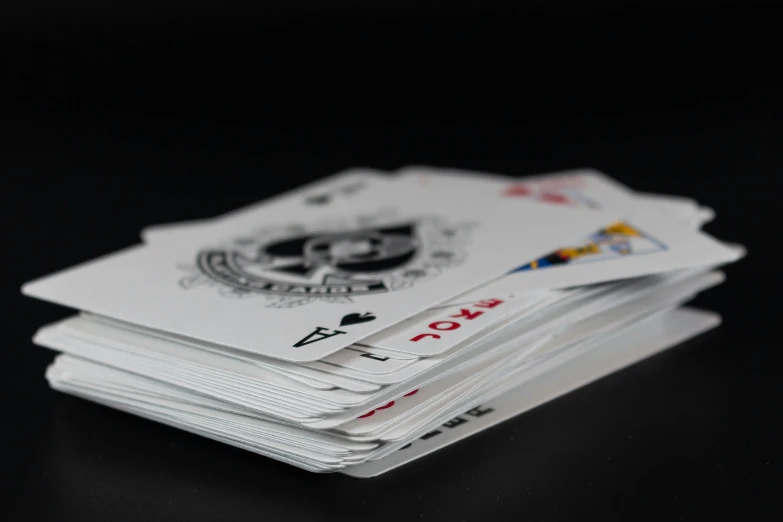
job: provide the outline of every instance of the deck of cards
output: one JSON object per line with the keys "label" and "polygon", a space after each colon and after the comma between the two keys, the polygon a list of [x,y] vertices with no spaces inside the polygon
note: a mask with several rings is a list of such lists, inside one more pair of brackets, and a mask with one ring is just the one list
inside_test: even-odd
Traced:
{"label": "deck of cards", "polygon": [[38,330],[34,343],[60,352],[45,374],[54,389],[213,439],[314,472],[340,472],[359,478],[377,476],[719,325],[719,315],[681,306],[698,293],[724,281],[719,268],[744,256],[743,247],[723,243],[699,230],[714,212],[688,198],[637,193],[594,170],[578,170],[521,178],[426,167],[409,167],[390,174],[363,168],[346,171],[257,204],[203,221],[153,226],[142,231],[143,243],[25,284],[24,294],[78,310],[78,314]]}

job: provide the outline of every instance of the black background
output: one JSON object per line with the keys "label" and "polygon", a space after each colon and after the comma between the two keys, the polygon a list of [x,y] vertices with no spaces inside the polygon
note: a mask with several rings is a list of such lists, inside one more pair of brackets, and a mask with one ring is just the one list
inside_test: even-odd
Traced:
{"label": "black background", "polygon": [[[779,411],[774,352],[778,349],[780,192],[783,91],[772,82],[779,66],[779,11],[773,4],[717,2],[430,2],[235,2],[113,2],[14,0],[0,6],[0,41],[6,74],[0,105],[3,241],[3,471],[6,479],[0,511],[10,520],[451,520],[590,519],[708,520],[720,514],[748,520],[777,507],[772,495],[780,486],[780,434],[772,426]],[[750,256],[728,270],[728,283],[698,298],[696,304],[722,313],[725,323],[717,330],[387,475],[367,481],[309,474],[285,465],[50,391],[42,375],[53,355],[28,341],[38,325],[66,316],[69,311],[19,296],[21,282],[134,243],[145,225],[212,216],[354,165],[393,169],[412,163],[451,166],[519,175],[584,166],[599,168],[638,190],[687,195],[715,209],[719,218],[706,229],[723,239],[746,244]]]}

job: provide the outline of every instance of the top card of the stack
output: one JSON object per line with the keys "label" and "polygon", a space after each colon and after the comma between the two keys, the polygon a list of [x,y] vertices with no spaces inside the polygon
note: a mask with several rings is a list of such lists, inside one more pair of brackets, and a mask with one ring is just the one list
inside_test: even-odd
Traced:
{"label": "top card of the stack", "polygon": [[587,234],[619,216],[592,209],[547,205],[535,200],[472,198],[469,190],[441,188],[436,192],[427,190],[412,178],[368,184],[360,198],[345,198],[327,206],[302,204],[298,195],[276,199],[164,242],[130,248],[28,283],[22,290],[27,295],[156,330],[170,332],[275,358],[298,362],[317,360],[430,307],[494,279],[574,238]]}

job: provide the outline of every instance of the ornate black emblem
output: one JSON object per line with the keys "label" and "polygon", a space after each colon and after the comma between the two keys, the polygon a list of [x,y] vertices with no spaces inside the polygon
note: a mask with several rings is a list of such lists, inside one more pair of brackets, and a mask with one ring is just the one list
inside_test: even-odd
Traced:
{"label": "ornate black emblem", "polygon": [[318,299],[333,302],[351,302],[353,297],[397,290],[411,286],[418,280],[434,277],[444,269],[461,263],[466,255],[462,247],[468,227],[447,226],[439,219],[431,218],[355,228],[342,227],[308,231],[302,227],[265,230],[235,240],[227,247],[202,249],[196,257],[196,274],[183,278],[181,284],[187,288],[207,281],[223,287],[221,293],[235,297],[244,297],[261,294],[276,300],[273,306],[294,306]]}

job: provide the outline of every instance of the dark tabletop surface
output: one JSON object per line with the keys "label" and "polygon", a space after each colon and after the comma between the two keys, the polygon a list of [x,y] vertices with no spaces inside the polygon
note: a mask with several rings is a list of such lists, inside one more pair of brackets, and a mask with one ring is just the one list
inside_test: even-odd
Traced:
{"label": "dark tabletop surface", "polygon": [[[751,521],[765,510],[778,511],[776,495],[780,487],[780,433],[772,426],[780,411],[775,352],[779,347],[780,170],[783,166],[783,90],[769,86],[779,17],[773,7],[735,6],[725,2],[643,2],[633,10],[618,2],[554,3],[379,3],[337,2],[332,12],[307,2],[263,8],[248,2],[118,3],[113,11],[92,2],[12,2],[3,14],[0,40],[7,65],[0,122],[0,161],[3,228],[3,472],[3,521],[207,520],[396,521],[421,520],[709,520],[720,514]],[[727,269],[728,282],[697,298],[694,304],[723,314],[721,328],[377,479],[359,481],[340,475],[318,475],[51,391],[42,376],[53,354],[30,343],[35,327],[69,315],[67,310],[20,296],[21,282],[129,245],[145,225],[213,216],[354,165],[390,169],[414,163],[450,166],[518,175],[585,166],[597,167],[638,190],[690,196],[715,209],[718,218],[705,228],[720,238],[747,245],[749,257]]]}

